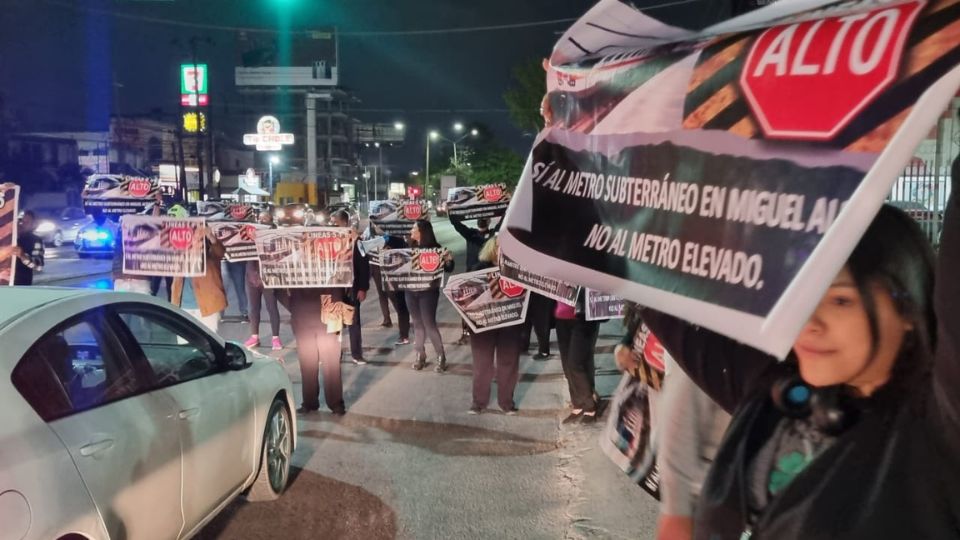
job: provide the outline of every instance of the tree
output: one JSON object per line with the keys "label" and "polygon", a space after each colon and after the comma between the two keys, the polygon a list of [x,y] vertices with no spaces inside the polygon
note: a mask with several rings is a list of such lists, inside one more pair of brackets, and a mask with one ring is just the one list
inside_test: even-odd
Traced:
{"label": "tree", "polygon": [[508,108],[512,120],[519,129],[527,133],[537,133],[543,128],[543,120],[539,111],[540,104],[546,91],[546,78],[541,59],[531,58],[516,65],[513,69],[513,85],[503,94],[503,98]]}
{"label": "tree", "polygon": [[483,185],[497,183],[504,183],[512,190],[519,181],[524,165],[524,159],[515,152],[500,145],[491,145],[483,150],[474,152],[470,159],[469,174],[465,177],[470,185]]}

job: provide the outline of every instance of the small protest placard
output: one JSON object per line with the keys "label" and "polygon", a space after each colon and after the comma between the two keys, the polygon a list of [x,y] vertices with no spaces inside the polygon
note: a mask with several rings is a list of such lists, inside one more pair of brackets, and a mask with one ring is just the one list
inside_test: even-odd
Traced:
{"label": "small protest placard", "polygon": [[449,281],[443,292],[473,332],[481,332],[520,324],[524,322],[529,301],[529,292],[518,284],[508,279],[502,277],[497,267],[478,271],[455,275]]}
{"label": "small protest placard", "polygon": [[123,257],[123,273],[133,275],[187,277],[195,277],[204,275],[206,270],[206,251],[205,220],[201,218],[182,218],[127,215],[120,219]]}
{"label": "small protest placard", "polygon": [[421,291],[440,288],[444,270],[444,256],[447,250],[439,247],[429,249],[389,249],[381,252],[381,274],[383,281],[384,289],[390,291]]}
{"label": "small protest placard", "polygon": [[485,218],[502,217],[508,208],[511,199],[511,195],[505,184],[499,183],[480,186],[473,186],[459,187],[451,189],[448,195],[447,210],[449,216],[465,220]]}

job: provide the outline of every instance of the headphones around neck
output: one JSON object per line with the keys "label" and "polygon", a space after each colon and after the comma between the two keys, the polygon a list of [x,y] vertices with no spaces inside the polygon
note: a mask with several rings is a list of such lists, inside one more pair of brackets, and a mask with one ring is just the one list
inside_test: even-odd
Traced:
{"label": "headphones around neck", "polygon": [[819,388],[815,388],[806,383],[797,373],[792,373],[777,380],[771,388],[771,398],[775,406],[788,417],[798,419],[809,419],[817,429],[831,436],[838,436],[854,425],[858,421],[861,411],[859,405],[842,385]]}

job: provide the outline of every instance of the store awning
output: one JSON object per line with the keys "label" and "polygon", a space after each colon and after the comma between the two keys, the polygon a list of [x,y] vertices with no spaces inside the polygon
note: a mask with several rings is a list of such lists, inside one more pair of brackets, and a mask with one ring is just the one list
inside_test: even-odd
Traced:
{"label": "store awning", "polygon": [[256,196],[269,197],[270,195],[268,192],[258,188],[252,187],[244,186],[232,192],[233,194],[238,195],[252,195]]}

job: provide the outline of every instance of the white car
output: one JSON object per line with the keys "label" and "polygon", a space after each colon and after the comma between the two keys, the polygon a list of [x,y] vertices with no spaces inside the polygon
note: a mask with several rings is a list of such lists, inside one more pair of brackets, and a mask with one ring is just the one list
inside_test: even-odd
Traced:
{"label": "white car", "polygon": [[134,293],[31,287],[0,288],[0,411],[0,539],[173,539],[193,536],[240,493],[252,500],[275,500],[289,483],[290,457],[296,445],[296,420],[291,381],[277,360],[254,354],[207,331],[193,318],[152,297]]}

